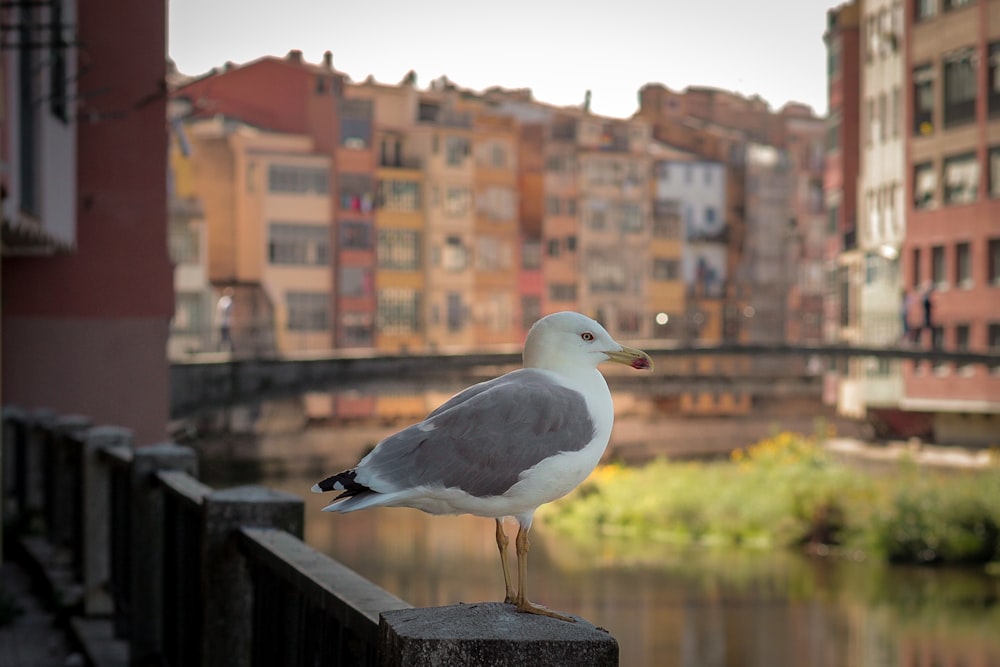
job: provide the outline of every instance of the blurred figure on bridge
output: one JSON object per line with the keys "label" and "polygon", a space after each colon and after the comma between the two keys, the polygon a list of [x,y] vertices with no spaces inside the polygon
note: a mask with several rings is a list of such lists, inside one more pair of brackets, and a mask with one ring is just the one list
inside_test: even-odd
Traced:
{"label": "blurred figure on bridge", "polygon": [[900,313],[901,319],[901,342],[906,343],[910,343],[913,336],[913,332],[910,327],[909,320],[909,311],[913,301],[911,296],[904,287],[901,291]]}
{"label": "blurred figure on bridge", "polygon": [[933,345],[933,304],[932,297],[934,289],[934,283],[928,282],[922,294],[922,307],[923,317],[920,336],[922,340],[923,332],[926,331]]}
{"label": "blurred figure on bridge", "polygon": [[231,333],[232,314],[233,304],[233,288],[227,287],[224,291],[222,296],[217,303],[217,320],[219,328],[219,351],[233,352],[233,347]]}

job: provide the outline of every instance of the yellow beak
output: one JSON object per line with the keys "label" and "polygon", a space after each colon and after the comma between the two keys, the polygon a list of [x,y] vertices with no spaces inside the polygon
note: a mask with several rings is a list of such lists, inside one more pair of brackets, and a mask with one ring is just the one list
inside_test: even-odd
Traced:
{"label": "yellow beak", "polygon": [[651,357],[645,352],[639,349],[622,346],[620,351],[604,351],[610,361],[626,365],[639,370],[653,370],[653,363]]}

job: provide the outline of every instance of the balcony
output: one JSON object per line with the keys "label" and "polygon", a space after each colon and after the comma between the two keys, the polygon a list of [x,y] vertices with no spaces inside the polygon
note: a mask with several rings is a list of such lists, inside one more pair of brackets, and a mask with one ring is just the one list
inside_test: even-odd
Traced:
{"label": "balcony", "polygon": [[711,230],[701,229],[694,229],[688,230],[685,236],[687,242],[728,244],[730,231],[729,225],[724,225],[719,228]]}
{"label": "balcony", "polygon": [[418,170],[422,167],[422,162],[420,158],[416,157],[386,156],[380,156],[377,166],[381,168],[406,169],[414,170]]}

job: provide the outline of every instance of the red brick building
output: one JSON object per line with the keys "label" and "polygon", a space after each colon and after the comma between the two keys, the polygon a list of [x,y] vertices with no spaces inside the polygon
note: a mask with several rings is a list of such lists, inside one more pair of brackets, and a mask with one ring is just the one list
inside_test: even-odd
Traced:
{"label": "red brick building", "polygon": [[[1000,0],[970,2],[905,3],[906,41],[906,185],[907,231],[901,254],[904,289],[916,298],[909,314],[911,325],[924,326],[923,299],[930,287],[930,327],[921,331],[920,345],[969,350],[1000,349],[1000,68]],[[933,414],[933,433],[936,440],[1000,443],[1000,374],[996,369],[925,363],[905,363],[902,410]]]}
{"label": "red brick building", "polygon": [[[3,50],[3,154],[2,361],[2,400],[29,409],[47,407],[62,413],[83,413],[99,423],[113,423],[132,428],[139,443],[164,439],[169,406],[166,344],[173,307],[172,270],[167,251],[165,83],[166,3],[135,3],[124,0],[80,4],[58,0],[50,7],[35,2],[3,9],[4,22],[25,26],[13,42],[24,46]],[[65,27],[49,38],[49,26],[55,22]]]}

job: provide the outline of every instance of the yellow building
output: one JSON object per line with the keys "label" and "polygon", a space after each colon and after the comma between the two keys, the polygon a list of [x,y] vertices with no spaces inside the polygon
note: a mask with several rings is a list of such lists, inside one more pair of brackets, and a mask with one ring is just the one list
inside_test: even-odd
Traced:
{"label": "yellow building", "polygon": [[278,352],[283,354],[331,348],[330,317],[330,230],[329,157],[316,154],[310,137],[265,132],[234,121],[215,119],[192,122],[186,127],[191,147],[191,169],[197,195],[203,204],[207,234],[209,279],[218,291],[230,291],[233,300],[231,332],[233,352],[238,355]]}
{"label": "yellow building", "polygon": [[396,86],[382,85],[371,80],[348,88],[348,95],[372,99],[374,106],[374,142],[376,172],[375,239],[376,349],[389,352],[424,349],[426,345],[425,329],[426,309],[427,224],[424,211],[427,204],[427,192],[423,170],[423,147],[414,135],[418,95],[413,86],[406,83]]}
{"label": "yellow building", "polygon": [[475,284],[475,216],[473,138],[473,107],[463,104],[455,92],[439,88],[420,92],[416,113],[416,126],[411,134],[423,163],[424,184],[428,197],[425,208],[426,220],[426,342],[432,349],[473,346],[476,341],[472,318]]}

